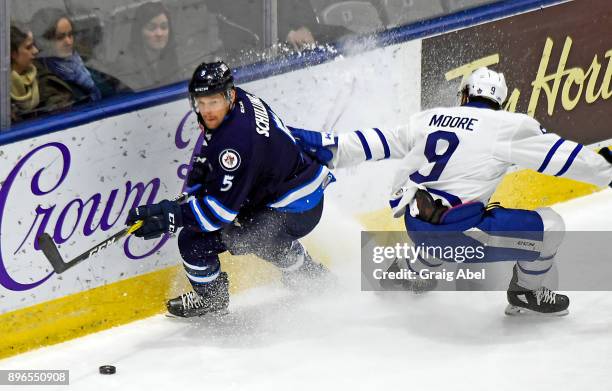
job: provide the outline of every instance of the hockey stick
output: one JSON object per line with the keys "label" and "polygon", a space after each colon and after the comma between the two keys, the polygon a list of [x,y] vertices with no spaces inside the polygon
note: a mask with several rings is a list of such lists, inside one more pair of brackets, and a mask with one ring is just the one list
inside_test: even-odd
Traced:
{"label": "hockey stick", "polygon": [[[353,77],[348,94],[342,90],[334,102],[338,102],[342,97],[348,97],[339,105],[332,105],[327,117],[323,124],[322,131],[327,132],[332,132],[335,127],[344,113],[350,102],[350,98],[354,92],[357,78]],[[338,112],[337,113],[334,120],[334,112]],[[338,111],[337,107],[341,107]]]}
{"label": "hockey stick", "polygon": [[38,237],[38,244],[43,253],[52,266],[57,275],[62,273],[109,246],[123,237],[131,234],[141,227],[144,221],[140,220],[133,225],[122,230],[73,259],[67,262],[64,262],[52,238],[48,233],[44,232]]}
{"label": "hockey stick", "polygon": [[[64,261],[55,243],[52,238],[48,233],[44,232],[37,238],[39,247],[57,274],[62,273],[103,250],[119,240],[120,239],[133,233],[143,225],[143,221],[139,220],[132,225],[123,229],[109,238],[96,245],[68,262]],[[192,193],[198,189],[201,185],[196,185],[173,200],[174,201],[182,202]]]}

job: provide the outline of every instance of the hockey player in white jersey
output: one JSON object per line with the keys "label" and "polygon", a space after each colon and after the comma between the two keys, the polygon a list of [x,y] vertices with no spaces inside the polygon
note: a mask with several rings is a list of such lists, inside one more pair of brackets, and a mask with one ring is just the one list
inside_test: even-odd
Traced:
{"label": "hockey player in white jersey", "polygon": [[[534,211],[504,208],[489,204],[489,200],[510,166],[516,165],[550,175],[566,177],[600,186],[612,185],[612,155],[607,147],[598,154],[576,143],[547,132],[536,120],[526,115],[501,110],[508,91],[503,74],[479,67],[464,81],[460,89],[460,106],[425,110],[412,116],[407,125],[396,129],[366,129],[337,135],[298,129],[291,130],[304,149],[333,168],[352,166],[362,162],[394,158],[404,159],[395,178],[390,202],[394,217],[404,217],[407,231],[414,243],[426,243],[431,240],[431,232],[456,232],[465,242],[482,241],[485,236],[489,245],[485,261],[516,261],[507,294],[508,302],[506,313],[532,312],[559,315],[568,314],[569,298],[542,285],[544,278],[553,265],[555,255],[563,238],[564,224],[562,218],[550,208],[539,208]],[[417,264],[408,264],[411,269],[440,267],[444,259],[426,260],[421,258]],[[516,240],[507,241],[509,231]]]}

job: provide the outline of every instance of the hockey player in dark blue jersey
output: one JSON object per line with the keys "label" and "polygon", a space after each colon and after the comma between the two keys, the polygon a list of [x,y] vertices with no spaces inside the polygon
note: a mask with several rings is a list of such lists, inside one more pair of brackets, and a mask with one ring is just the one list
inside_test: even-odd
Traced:
{"label": "hockey player in dark blue jersey", "polygon": [[303,281],[324,279],[328,272],[324,266],[313,261],[298,240],[312,231],[319,221],[323,210],[323,190],[334,178],[328,169],[301,152],[289,130],[264,101],[234,86],[232,72],[224,62],[202,63],[197,67],[189,84],[190,101],[205,136],[202,149],[195,157],[188,179],[188,186],[201,185],[198,191],[184,204],[166,200],[154,205],[140,206],[129,213],[128,224],[144,219],[144,225],[135,232],[135,236],[151,239],[183,227],[178,237],[178,244],[188,278],[195,290],[168,301],[167,308],[171,314],[183,317],[199,316],[206,313],[226,310],[229,304],[228,277],[221,269],[218,255],[226,250],[234,255],[253,254],[276,265],[282,272],[284,282],[290,286]]}

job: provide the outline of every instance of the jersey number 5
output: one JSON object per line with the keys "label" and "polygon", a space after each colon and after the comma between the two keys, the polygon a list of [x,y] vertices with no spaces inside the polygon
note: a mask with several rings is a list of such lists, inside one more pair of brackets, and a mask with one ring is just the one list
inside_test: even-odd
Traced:
{"label": "jersey number 5", "polygon": [[[410,179],[414,182],[418,184],[425,182],[432,182],[439,179],[450,158],[457,148],[459,144],[459,139],[455,133],[446,131],[439,130],[428,135],[425,147],[424,154],[429,163],[434,163],[429,175],[423,175],[417,171],[410,175]],[[436,150],[440,140],[444,140],[448,142],[448,146],[442,154],[437,154]]]}
{"label": "jersey number 5", "polygon": [[222,186],[220,190],[223,192],[229,191],[233,185],[232,181],[234,178],[234,176],[229,175],[225,175],[223,179]]}

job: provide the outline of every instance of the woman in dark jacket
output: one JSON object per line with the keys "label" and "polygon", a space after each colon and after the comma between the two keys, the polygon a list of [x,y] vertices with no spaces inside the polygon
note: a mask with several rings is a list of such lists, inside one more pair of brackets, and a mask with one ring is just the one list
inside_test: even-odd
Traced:
{"label": "woman in dark jacket", "polygon": [[131,29],[130,42],[126,51],[120,53],[112,74],[134,90],[140,90],[165,85],[180,80],[182,76],[177,59],[176,45],[174,37],[174,32],[169,12],[161,3],[145,3],[136,9],[135,19]]}
{"label": "woman in dark jacket", "polygon": [[32,27],[35,39],[41,50],[36,66],[38,70],[38,76],[41,99],[48,102],[51,110],[65,108],[80,103],[86,103],[100,100],[102,95],[90,72],[85,66],[80,56],[74,48],[74,33],[72,20],[61,10],[53,8],[43,8],[35,13],[33,17],[34,22]]}

